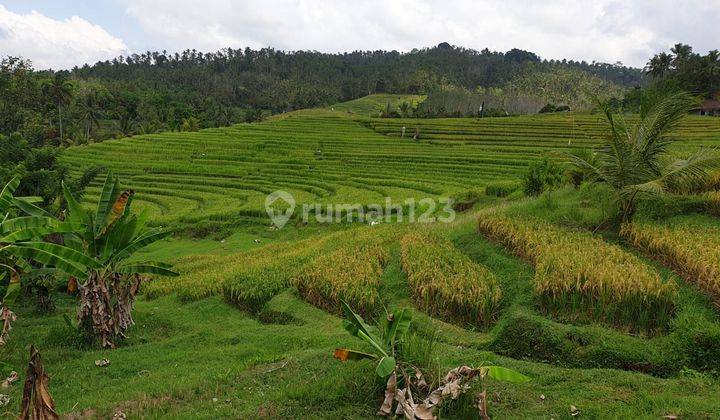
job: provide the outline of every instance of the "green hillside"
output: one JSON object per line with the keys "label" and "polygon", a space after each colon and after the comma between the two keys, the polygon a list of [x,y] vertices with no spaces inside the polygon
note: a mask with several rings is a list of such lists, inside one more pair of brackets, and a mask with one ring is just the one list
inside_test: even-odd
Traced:
{"label": "green hillside", "polygon": [[[73,316],[75,298],[62,295],[55,315],[39,315],[22,306],[0,370],[3,376],[27,362],[25,348],[40,342],[59,412],[72,417],[109,418],[121,411],[129,418],[375,418],[385,388],[370,360],[344,363],[332,358],[335,348],[349,347],[372,353],[375,349],[342,330],[343,301],[373,324],[388,318],[386,309],[405,308],[414,318],[398,354],[425,369],[432,385],[454,366],[492,364],[522,372],[532,381],[514,385],[489,378],[440,410],[439,418],[477,418],[475,395],[486,388],[491,418],[715,418],[720,412],[720,313],[717,306],[720,293],[720,218],[716,217],[719,183],[689,195],[678,195],[639,206],[637,218],[613,230],[608,227],[615,204],[609,187],[592,183],[565,185],[534,198],[517,189],[529,166],[550,155],[599,145],[604,133],[600,115],[563,113],[499,118],[395,119],[372,117],[387,104],[421,99],[411,95],[375,95],[343,104],[276,115],[263,122],[214,129],[137,136],[67,149],[61,157],[78,177],[88,166],[100,165],[120,175],[124,188],[135,189],[133,208],[147,210],[151,223],[175,230],[176,236],[142,250],[136,258],[171,261],[180,275],[145,282],[135,310],[136,325],[117,349],[101,350],[86,346],[62,317]],[[464,196],[474,199],[450,223],[293,223],[282,229],[273,228],[264,208],[267,195],[277,190],[288,191],[301,204],[384,204],[387,196],[400,205],[404,200]],[[682,155],[720,145],[720,118],[690,117],[676,131],[672,154]],[[99,198],[103,181],[99,175],[82,198],[86,206]],[[21,386],[6,391],[14,401],[20,400]],[[93,361],[108,357],[108,367],[96,367]]]}
{"label": "green hillside", "polygon": [[[263,206],[266,195],[276,190],[291,192],[299,203],[378,203],[389,197],[397,203],[409,198],[450,196],[467,190],[480,189],[490,181],[519,178],[529,164],[549,153],[590,147],[597,144],[602,128],[598,115],[574,113],[478,119],[382,119],[365,117],[362,110],[382,108],[388,96],[380,95],[336,106],[334,110],[308,110],[279,115],[263,123],[244,124],[192,133],[182,132],[138,136],[68,149],[63,158],[76,174],[89,165],[102,165],[121,175],[123,182],[137,191],[136,201],[149,211],[155,224],[185,225],[210,222],[229,223],[245,222],[267,224]],[[678,135],[683,139],[676,151],[687,152],[716,143],[720,138],[720,119],[689,118]],[[88,191],[87,199],[93,201],[99,192],[99,181]],[[340,109],[356,110],[350,116]],[[412,140],[417,129],[419,133],[417,141]]]}

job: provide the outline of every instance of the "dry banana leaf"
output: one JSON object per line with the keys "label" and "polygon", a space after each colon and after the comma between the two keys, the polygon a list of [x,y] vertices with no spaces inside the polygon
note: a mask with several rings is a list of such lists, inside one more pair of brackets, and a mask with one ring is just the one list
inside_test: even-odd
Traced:
{"label": "dry banana leaf", "polygon": [[8,388],[15,382],[19,379],[19,376],[17,372],[13,371],[12,371],[8,377],[1,383],[0,384],[0,388]]}
{"label": "dry banana leaf", "polygon": [[396,390],[397,382],[397,376],[394,371],[390,376],[388,380],[385,392],[385,397],[380,409],[377,414],[379,416],[390,416],[392,413],[393,404]]}
{"label": "dry banana leaf", "polygon": [[2,307],[0,310],[0,320],[2,323],[2,330],[0,330],[0,346],[4,346],[8,337],[9,332],[12,328],[11,324],[16,321],[17,317],[10,309],[6,307]]}
{"label": "dry banana leaf", "polygon": [[477,397],[477,406],[479,411],[479,415],[482,420],[488,420],[490,419],[487,412],[487,395],[486,391],[482,391],[484,392],[479,393]]}
{"label": "dry banana leaf", "polygon": [[41,358],[36,348],[31,344],[30,351],[30,357],[26,379],[24,384],[20,420],[58,420],[58,415],[55,409],[55,404],[49,392],[48,387],[49,378],[45,373]]}

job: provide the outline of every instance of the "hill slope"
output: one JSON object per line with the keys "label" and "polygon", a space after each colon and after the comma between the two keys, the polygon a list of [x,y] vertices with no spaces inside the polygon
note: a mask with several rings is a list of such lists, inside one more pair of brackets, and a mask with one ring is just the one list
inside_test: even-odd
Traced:
{"label": "hill slope", "polygon": [[[482,119],[380,119],[367,117],[367,110],[383,108],[388,100],[413,97],[379,95],[335,106],[333,111],[326,109],[303,110],[276,116],[265,122],[191,132],[173,132],[138,136],[68,149],[61,158],[77,172],[90,165],[102,165],[114,170],[137,191],[136,200],[149,210],[155,223],[184,225],[210,221],[225,222],[247,221],[265,223],[264,201],[267,194],[279,189],[292,193],[298,203],[358,203],[363,205],[381,203],[389,196],[397,204],[409,198],[445,197],[471,189],[480,189],[492,180],[520,178],[527,166],[547,153],[590,147],[598,143],[602,125],[597,115],[571,113]],[[689,118],[680,133],[683,140],[676,149],[684,153],[720,140],[720,119]],[[97,184],[88,191],[87,199],[94,199],[100,191]]]}

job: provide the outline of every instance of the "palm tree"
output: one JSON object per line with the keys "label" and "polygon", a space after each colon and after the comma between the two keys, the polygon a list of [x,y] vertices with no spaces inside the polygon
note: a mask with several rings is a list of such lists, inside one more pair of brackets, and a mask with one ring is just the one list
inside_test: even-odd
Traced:
{"label": "palm tree", "polygon": [[670,49],[675,56],[673,60],[673,65],[677,68],[689,59],[693,54],[693,50],[691,46],[682,43],[678,43]]}
{"label": "palm tree", "polygon": [[53,78],[45,80],[42,84],[42,88],[43,92],[56,106],[58,114],[58,119],[60,138],[61,142],[63,139],[63,135],[62,114],[63,106],[71,101],[74,91],[74,84],[62,73],[56,73]]}
{"label": "palm tree", "polygon": [[673,61],[673,57],[669,54],[662,52],[662,53],[655,55],[648,63],[645,68],[645,72],[650,75],[655,79],[660,79],[669,73]]}
{"label": "palm tree", "polygon": [[609,185],[615,192],[620,208],[623,222],[630,221],[635,214],[638,200],[664,194],[672,190],[685,188],[704,181],[707,177],[709,171],[720,167],[720,157],[714,150],[702,149],[685,159],[673,158],[669,148],[676,139],[674,132],[696,102],[696,99],[687,93],[682,92],[663,96],[648,108],[641,109],[640,122],[630,125],[620,116],[613,115],[609,106],[605,104],[601,105],[607,122],[606,134],[603,145],[596,149],[592,159],[587,159],[577,155],[567,155],[570,162],[591,173],[595,181]]}
{"label": "palm tree", "polygon": [[80,117],[84,122],[85,126],[85,138],[88,142],[90,138],[90,132],[93,127],[98,127],[100,118],[102,117],[101,106],[106,97],[104,92],[98,91],[92,88],[84,89],[83,90],[78,106]]}

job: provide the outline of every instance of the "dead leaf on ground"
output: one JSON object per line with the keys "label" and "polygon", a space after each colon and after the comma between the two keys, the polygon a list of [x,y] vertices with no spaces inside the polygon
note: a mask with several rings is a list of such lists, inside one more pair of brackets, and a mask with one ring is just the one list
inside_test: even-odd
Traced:
{"label": "dead leaf on ground", "polygon": [[576,406],[572,405],[570,407],[570,413],[572,417],[575,417],[579,415],[580,413],[580,412]]}
{"label": "dead leaf on ground", "polygon": [[2,328],[0,331],[0,347],[5,345],[9,335],[9,331],[13,328],[11,324],[17,320],[17,316],[7,307],[2,307],[0,310],[0,321],[2,321]]}
{"label": "dead leaf on ground", "polygon": [[422,373],[419,369],[416,369],[415,374],[415,384],[418,389],[425,392],[428,390],[428,385]]}
{"label": "dead leaf on ground", "polygon": [[393,372],[388,380],[386,387],[385,393],[385,397],[380,409],[377,414],[379,416],[390,416],[392,412],[393,400],[394,400],[397,382],[397,377],[396,372]]}
{"label": "dead leaf on ground", "polygon": [[12,371],[8,377],[0,384],[0,388],[8,388],[15,382],[19,379],[19,376],[17,372],[13,371]]}
{"label": "dead leaf on ground", "polygon": [[0,394],[0,407],[3,407],[9,404],[10,400],[10,396],[5,394]]}
{"label": "dead leaf on ground", "polygon": [[112,420],[125,420],[127,419],[126,415],[122,411],[118,411],[113,415]]}
{"label": "dead leaf on ground", "polygon": [[110,363],[109,359],[105,358],[103,359],[97,360],[95,361],[95,365],[98,367],[107,367]]}

